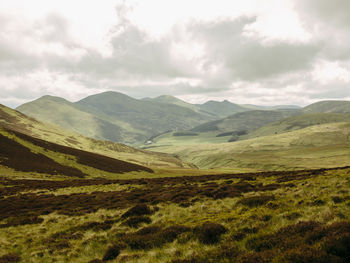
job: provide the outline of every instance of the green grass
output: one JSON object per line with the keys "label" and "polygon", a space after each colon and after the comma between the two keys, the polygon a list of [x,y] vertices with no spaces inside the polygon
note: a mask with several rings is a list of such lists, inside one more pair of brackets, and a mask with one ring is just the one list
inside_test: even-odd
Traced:
{"label": "green grass", "polygon": [[347,124],[343,123],[318,125],[295,131],[274,135],[228,143],[202,143],[192,141],[195,139],[201,140],[201,137],[181,141],[176,138],[163,136],[159,140],[155,145],[156,147],[151,150],[176,154],[185,161],[193,163],[201,168],[249,168],[259,170],[274,170],[331,167],[347,165],[350,163],[350,131]]}
{"label": "green grass", "polygon": [[[157,208],[150,216],[151,224],[144,223],[135,228],[125,225],[122,215],[130,208],[114,209],[106,209],[102,208],[97,211],[80,215],[65,215],[57,212],[39,216],[45,220],[41,223],[0,228],[0,256],[10,253],[15,253],[21,257],[21,262],[88,262],[94,259],[102,259],[109,246],[116,245],[120,248],[120,253],[113,262],[170,262],[187,259],[193,262],[230,262],[233,257],[237,260],[252,254],[256,256],[261,255],[253,248],[259,244],[264,244],[266,236],[273,243],[278,236],[279,239],[273,250],[267,249],[263,250],[272,253],[273,262],[285,262],[284,257],[293,250],[294,246],[301,251],[305,248],[312,248],[319,254],[323,252],[328,240],[320,229],[314,230],[315,239],[307,242],[302,238],[304,234],[277,232],[281,229],[292,226],[297,226],[299,222],[315,222],[326,229],[334,224],[343,222],[350,218],[350,169],[336,169],[301,177],[285,177],[285,183],[279,173],[269,176],[257,175],[255,180],[244,181],[254,186],[277,184],[277,188],[261,191],[249,191],[239,196],[231,198],[194,197],[187,207],[173,202],[161,202],[156,205],[149,204],[151,209]],[[192,229],[176,236],[173,240],[162,243],[154,243],[153,247],[142,249],[131,248],[128,242],[134,238],[141,238],[135,233],[146,226],[159,226],[163,229],[178,225]],[[218,241],[211,245],[203,244],[198,237],[198,230],[207,221],[224,226],[228,230],[219,237]],[[179,183],[183,188],[191,186],[195,188],[214,183],[220,186],[240,184],[241,179],[228,180],[217,177],[207,181]],[[51,193],[56,195],[66,194],[68,202],[71,195],[84,192],[93,196],[93,186],[63,188],[53,191],[46,190],[37,195]],[[146,189],[151,186],[132,184],[118,186],[118,184],[95,186],[97,191],[132,191],[136,188]],[[109,228],[88,227],[91,222],[103,224],[107,219],[112,222]],[[152,232],[145,240],[141,239],[137,242],[156,242],[151,238],[160,238]],[[263,200],[261,196],[272,196],[273,200],[254,203],[250,200]],[[159,186],[171,188],[172,184]],[[24,195],[22,191],[17,195]]]}

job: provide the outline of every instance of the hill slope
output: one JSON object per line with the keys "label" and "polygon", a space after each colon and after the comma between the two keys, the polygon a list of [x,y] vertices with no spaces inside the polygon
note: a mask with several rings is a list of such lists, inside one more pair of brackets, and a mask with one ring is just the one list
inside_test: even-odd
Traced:
{"label": "hill slope", "polygon": [[0,141],[1,145],[0,152],[0,167],[3,166],[2,169],[10,168],[16,171],[37,173],[40,174],[73,177],[100,177],[105,174],[108,175],[139,171],[148,172],[154,172],[150,169],[140,165],[134,164],[108,157],[52,143],[39,139],[34,138],[25,134],[0,128]]}
{"label": "hill slope", "polygon": [[243,138],[251,138],[270,135],[283,133],[291,131],[305,128],[311,126],[329,123],[344,122],[350,122],[350,114],[334,113],[316,113],[312,114],[303,114],[286,118],[281,120],[264,126],[256,130],[251,132]]}
{"label": "hill slope", "polygon": [[350,113],[350,101],[321,101],[310,105],[303,108],[304,113]]}
{"label": "hill slope", "polygon": [[185,161],[191,162],[201,168],[221,168],[225,167],[232,168],[253,168],[259,170],[278,170],[345,166],[350,164],[350,123],[333,123],[313,126],[299,130],[268,136],[228,143],[196,144],[188,144],[169,146],[165,145],[162,147],[154,148],[154,150],[176,154]]}
{"label": "hill slope", "polygon": [[233,114],[239,112],[249,111],[250,109],[247,108],[237,104],[232,103],[226,100],[222,101],[223,102],[213,101],[212,100],[202,104],[197,104],[197,105],[202,111],[209,112],[218,116],[222,118]]}
{"label": "hill slope", "polygon": [[18,111],[40,120],[58,125],[66,129],[71,130],[92,138],[116,141],[123,141],[128,132],[118,126],[81,110],[74,104],[62,98],[50,96],[44,96],[36,100],[22,105],[17,108]]}
{"label": "hill slope", "polygon": [[136,149],[122,144],[105,141],[101,141],[85,137],[77,133],[66,130],[49,123],[44,123],[23,114],[17,111],[4,106],[0,104],[0,127],[11,131],[20,132],[33,137],[73,148],[92,152],[130,162],[153,167],[171,167],[175,168],[184,167],[188,167],[178,159],[169,155],[150,152]]}
{"label": "hill slope", "polygon": [[289,110],[267,111],[256,110],[252,111],[249,111],[237,113],[223,119],[206,123],[198,126],[192,129],[192,131],[197,132],[206,132],[211,131],[222,132],[226,132],[242,130],[250,131],[258,128],[264,125],[284,118],[290,116],[298,114],[300,112],[293,110]]}
{"label": "hill slope", "polygon": [[76,103],[79,107],[81,109],[111,123],[118,123],[121,121],[128,124],[131,128],[140,133],[142,133],[142,139],[145,139],[155,134],[169,130],[182,129],[189,129],[208,120],[208,116],[193,111],[193,110],[176,105],[145,101],[135,99],[123,94],[115,92],[105,92],[100,94],[90,96]]}

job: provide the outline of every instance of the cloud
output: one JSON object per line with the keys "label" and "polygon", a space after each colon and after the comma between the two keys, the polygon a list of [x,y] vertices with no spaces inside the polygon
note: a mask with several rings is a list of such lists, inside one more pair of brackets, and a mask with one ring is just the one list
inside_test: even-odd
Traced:
{"label": "cloud", "polygon": [[[56,11],[45,12],[43,16],[32,19],[12,13],[0,12],[0,76],[2,98],[10,102],[29,100],[47,94],[63,96],[75,101],[94,92],[116,90],[137,97],[143,97],[170,94],[196,100],[227,98],[237,102],[273,104],[288,103],[306,103],[316,98],[347,97],[350,67],[350,34],[349,1],[308,0],[273,0],[265,2],[248,0],[242,4],[223,1],[220,9],[212,10],[217,3],[205,4],[206,10],[195,10],[198,2],[187,5],[188,1],[173,2],[169,8],[164,1],[152,1],[135,4],[117,4],[114,20],[109,17],[104,23],[108,23],[109,30],[101,26],[105,34],[102,42],[98,37],[90,42],[99,27],[89,31],[89,27],[94,27],[93,7],[89,8],[90,22],[85,13],[83,27],[72,17],[80,7],[75,2],[74,11],[64,12],[69,2]],[[151,18],[152,10],[160,4],[166,9],[164,13],[156,11]],[[187,6],[185,13],[180,12]],[[103,12],[108,9],[106,3]],[[163,21],[165,25],[156,25]]]}
{"label": "cloud", "polygon": [[199,23],[192,25],[190,29],[194,36],[204,42],[206,46],[207,64],[209,68],[213,65],[219,65],[222,71],[227,71],[227,76],[232,81],[237,79],[242,80],[254,80],[267,78],[281,74],[307,69],[310,65],[317,54],[320,48],[317,44],[309,43],[298,43],[274,42],[266,44],[259,41],[259,39],[245,36],[244,31],[245,27],[255,22],[255,18],[242,18],[237,20],[231,20],[217,21],[210,23]]}

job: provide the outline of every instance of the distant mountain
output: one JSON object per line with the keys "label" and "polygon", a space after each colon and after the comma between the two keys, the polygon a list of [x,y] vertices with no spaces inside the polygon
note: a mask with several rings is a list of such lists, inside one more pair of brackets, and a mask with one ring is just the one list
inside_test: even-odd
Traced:
{"label": "distant mountain", "polygon": [[[107,92],[90,96],[76,103],[77,106],[82,110],[104,120],[120,126],[125,129],[133,131],[142,135],[139,139],[145,139],[155,134],[169,130],[184,129],[189,129],[212,118],[210,118],[206,115],[196,112],[188,108],[172,104],[168,104],[152,101],[138,100],[117,92]],[[127,124],[124,127],[122,123]]]}
{"label": "distant mountain", "polygon": [[252,111],[249,111],[237,113],[225,118],[218,120],[202,124],[192,129],[192,131],[197,132],[207,132],[214,131],[218,133],[238,131],[246,131],[248,132],[259,128],[269,123],[271,123],[293,115],[299,114],[298,110],[278,110],[274,111],[260,110],[256,110]]}
{"label": "distant mountain", "polygon": [[214,120],[213,116],[195,111],[187,107],[153,101],[138,100],[117,92],[107,92],[91,96],[74,103],[70,102],[62,98],[49,96],[44,96],[34,101],[21,105],[16,109],[28,115],[43,121],[53,123],[62,127],[93,138],[125,143],[133,143],[143,141],[155,134],[169,130],[186,129],[190,129],[209,120]]}
{"label": "distant mountain", "polygon": [[199,104],[195,105],[197,106],[203,111],[211,113],[216,115],[220,117],[225,117],[233,114],[239,112],[249,111],[250,109],[247,108],[237,104],[232,103],[226,100],[225,100],[221,102],[211,100],[203,104]]}
{"label": "distant mountain", "polygon": [[268,106],[264,106],[249,104],[241,104],[241,106],[245,107],[252,110],[271,110],[288,109],[301,109],[302,107],[295,105],[284,105]]}
{"label": "distant mountain", "polygon": [[188,166],[177,158],[170,155],[151,152],[137,149],[121,144],[112,142],[95,140],[91,138],[85,137],[75,132],[73,132],[52,124],[39,121],[24,114],[0,104],[0,129],[16,132],[28,135],[32,137],[72,148],[73,148],[96,153],[110,157],[146,166],[157,167],[176,167],[176,168]]}
{"label": "distant mountain", "polygon": [[17,108],[18,111],[40,120],[58,125],[63,128],[71,130],[92,138],[114,141],[124,141],[126,135],[128,137],[128,131],[124,130],[120,127],[105,120],[99,118],[87,112],[81,110],[73,103],[59,97],[48,96],[44,96],[36,100],[22,105]]}
{"label": "distant mountain", "polygon": [[306,113],[350,113],[350,101],[321,101],[312,104],[303,108],[303,111]]}

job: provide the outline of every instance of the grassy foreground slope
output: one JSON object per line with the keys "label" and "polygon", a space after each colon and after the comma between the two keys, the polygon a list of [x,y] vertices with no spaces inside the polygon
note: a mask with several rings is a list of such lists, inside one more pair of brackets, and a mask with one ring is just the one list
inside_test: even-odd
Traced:
{"label": "grassy foreground slope", "polygon": [[96,153],[125,161],[147,166],[147,167],[151,166],[155,168],[160,167],[164,168],[168,167],[179,168],[188,166],[176,158],[170,155],[156,153],[140,150],[121,144],[105,141],[101,141],[85,137],[77,133],[63,129],[57,126],[51,124],[38,121],[17,111],[4,106],[0,104],[0,127],[7,129],[23,133],[31,136],[37,138],[69,147]]}
{"label": "grassy foreground slope", "polygon": [[179,140],[176,145],[165,145],[151,149],[153,150],[176,154],[186,161],[191,162],[201,168],[214,168],[218,167],[243,168],[252,168],[258,170],[277,170],[310,168],[333,167],[347,165],[350,163],[350,123],[332,123],[330,124],[318,125],[295,131],[274,135],[228,143],[196,144],[189,142],[184,142],[181,144]]}
{"label": "grassy foreground slope", "polygon": [[142,172],[153,173],[153,170],[143,166],[88,152],[52,143],[39,139],[34,138],[25,134],[0,128],[0,170],[8,173],[8,169],[18,172],[29,172],[34,174],[40,178],[46,174],[50,174],[51,180],[55,176],[64,178],[69,177],[85,178],[98,177],[114,177],[118,174],[132,172]]}
{"label": "grassy foreground slope", "polygon": [[347,263],[350,259],[350,221],[350,168],[338,168],[303,171],[191,176],[166,178],[122,180],[93,179],[89,180],[45,180],[13,179],[3,174],[0,179],[0,262],[57,262],[96,263],[100,262],[171,263],[221,263],[284,262],[288,263],[305,262],[327,263],[332,262]]}

